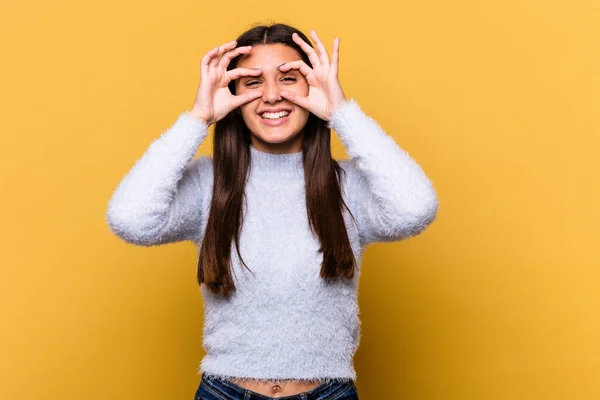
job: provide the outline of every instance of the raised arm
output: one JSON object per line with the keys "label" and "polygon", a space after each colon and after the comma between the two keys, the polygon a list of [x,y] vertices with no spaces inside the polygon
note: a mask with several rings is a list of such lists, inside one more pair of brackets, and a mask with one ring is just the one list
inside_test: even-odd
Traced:
{"label": "raised arm", "polygon": [[350,159],[339,162],[346,171],[350,208],[357,222],[363,244],[394,241],[419,234],[434,220],[438,209],[438,199],[433,184],[416,161],[404,150],[397,145],[393,138],[387,135],[375,121],[364,113],[354,99],[346,100],[336,111],[328,125],[337,132],[345,146]]}
{"label": "raised arm", "polygon": [[129,243],[148,246],[191,239],[199,235],[203,214],[203,206],[202,198],[208,187],[207,182],[212,180],[212,164],[209,157],[193,158],[199,146],[209,133],[207,123],[194,117],[188,112],[183,112],[172,127],[152,142],[148,149],[121,181],[111,198],[106,213],[106,220],[113,233]]}
{"label": "raised arm", "polygon": [[234,109],[261,96],[261,90],[233,96],[228,87],[230,82],[242,76],[256,76],[262,74],[261,70],[238,68],[227,70],[230,60],[242,54],[250,54],[251,46],[236,47],[236,41],[232,41],[208,51],[201,60],[201,78],[192,110],[182,113],[172,127],[153,142],[121,182],[111,198],[106,215],[107,224],[115,234],[130,243],[149,246],[196,238],[202,234],[203,219],[209,208],[208,194],[212,195],[212,161],[207,155],[193,161],[196,151],[208,134],[208,127],[223,118]]}
{"label": "raised arm", "polygon": [[310,86],[308,96],[302,96],[292,91],[280,91],[282,97],[308,110],[321,119],[328,121],[328,125],[339,134],[351,159],[340,164],[347,172],[347,186],[354,216],[357,220],[363,243],[398,240],[419,233],[434,220],[438,206],[437,196],[432,184],[418,164],[387,135],[382,131],[378,124],[364,113],[353,99],[347,101],[338,78],[340,38],[334,38],[331,60],[325,47],[313,29],[311,35],[316,44],[316,50],[300,36],[293,34],[292,39],[303,49],[310,61],[311,67],[303,60],[287,62],[280,66],[280,70],[298,69],[305,77]]}

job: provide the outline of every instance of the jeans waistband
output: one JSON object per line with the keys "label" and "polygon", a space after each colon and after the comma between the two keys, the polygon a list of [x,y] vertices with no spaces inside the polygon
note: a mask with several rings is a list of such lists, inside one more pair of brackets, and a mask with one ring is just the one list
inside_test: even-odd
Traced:
{"label": "jeans waistband", "polygon": [[206,385],[219,396],[224,400],[270,400],[274,399],[281,400],[326,400],[331,398],[335,398],[338,394],[344,393],[352,388],[356,390],[353,379],[342,380],[336,379],[327,379],[311,390],[297,394],[288,396],[274,397],[266,396],[245,388],[227,379],[206,374],[202,374],[202,384]]}

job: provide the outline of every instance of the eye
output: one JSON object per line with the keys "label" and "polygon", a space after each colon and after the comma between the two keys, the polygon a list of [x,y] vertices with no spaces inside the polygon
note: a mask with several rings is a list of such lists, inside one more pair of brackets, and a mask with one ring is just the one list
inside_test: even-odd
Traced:
{"label": "eye", "polygon": [[[283,81],[294,82],[296,82],[297,79],[295,77],[291,76],[287,76],[283,78]],[[251,87],[261,82],[259,81],[253,80],[255,81],[248,81],[244,86]]]}

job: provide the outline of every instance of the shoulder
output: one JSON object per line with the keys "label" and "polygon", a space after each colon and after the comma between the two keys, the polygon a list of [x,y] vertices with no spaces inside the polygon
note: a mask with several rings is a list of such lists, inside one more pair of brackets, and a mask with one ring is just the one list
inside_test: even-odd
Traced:
{"label": "shoulder", "polygon": [[345,196],[349,196],[352,197],[354,193],[354,188],[364,179],[363,175],[357,166],[354,159],[348,158],[350,159],[340,159],[336,160],[343,171],[341,173],[340,180]]}
{"label": "shoulder", "polygon": [[213,160],[211,155],[202,155],[190,161],[190,165],[197,169],[202,170],[211,170],[212,172],[213,164]]}
{"label": "shoulder", "polygon": [[[199,246],[205,231],[212,200],[213,190],[213,160],[211,155],[203,155],[190,161],[186,168],[187,177],[191,177],[191,180],[195,183],[197,195],[201,206],[199,210],[201,216],[200,233],[197,238],[196,242]],[[184,180],[187,178],[184,174]]]}
{"label": "shoulder", "polygon": [[213,160],[211,155],[203,155],[197,158],[191,160],[185,168],[184,175],[184,179],[190,179],[195,183],[202,193],[212,193],[213,177]]}
{"label": "shoulder", "polygon": [[336,160],[344,172],[342,172],[342,178],[346,183],[350,182],[354,182],[355,180],[360,178],[360,172],[356,164],[355,160],[350,158],[351,159],[338,159]]}
{"label": "shoulder", "polygon": [[341,167],[346,170],[347,169],[354,169],[355,167],[355,161],[352,159],[347,158],[345,159],[336,159],[336,160]]}
{"label": "shoulder", "polygon": [[208,155],[203,155],[190,161],[186,169],[190,172],[204,178],[208,172],[212,178],[213,167],[213,163],[212,156]]}

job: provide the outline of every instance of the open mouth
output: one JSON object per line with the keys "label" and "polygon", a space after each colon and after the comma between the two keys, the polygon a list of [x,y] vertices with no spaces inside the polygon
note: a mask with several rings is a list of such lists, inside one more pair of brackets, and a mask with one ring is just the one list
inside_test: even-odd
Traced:
{"label": "open mouth", "polygon": [[288,121],[291,111],[285,110],[275,112],[264,112],[259,114],[261,122],[265,125],[272,126],[276,126],[281,125]]}
{"label": "open mouth", "polygon": [[267,120],[276,120],[281,119],[286,117],[291,113],[288,111],[282,111],[273,113],[269,112],[265,112],[260,115],[261,118]]}

